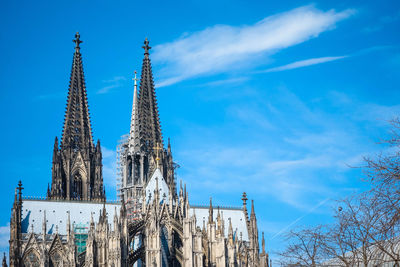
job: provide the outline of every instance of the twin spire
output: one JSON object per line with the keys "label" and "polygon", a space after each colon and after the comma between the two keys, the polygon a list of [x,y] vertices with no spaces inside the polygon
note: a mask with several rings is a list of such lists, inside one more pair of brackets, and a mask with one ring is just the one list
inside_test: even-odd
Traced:
{"label": "twin spire", "polygon": [[[147,37],[144,42],[144,57],[142,67],[139,93],[137,87],[137,79],[135,71],[133,104],[130,131],[129,146],[136,151],[140,150],[150,151],[157,146],[163,146],[161,128],[151,65],[149,54],[150,47]],[[70,148],[74,150],[78,150],[87,147],[94,148],[89,111],[84,75],[80,46],[81,42],[79,33],[76,33],[74,41],[75,49],[71,73],[66,111],[61,144],[62,148]]]}
{"label": "twin spire", "polygon": [[132,112],[129,142],[129,146],[136,151],[140,150],[149,151],[153,150],[156,147],[163,146],[163,142],[160,122],[156,96],[151,64],[149,56],[149,50],[151,49],[147,37],[144,42],[144,57],[142,65],[139,94],[137,88],[137,83],[136,72],[135,70],[134,87],[134,91]]}

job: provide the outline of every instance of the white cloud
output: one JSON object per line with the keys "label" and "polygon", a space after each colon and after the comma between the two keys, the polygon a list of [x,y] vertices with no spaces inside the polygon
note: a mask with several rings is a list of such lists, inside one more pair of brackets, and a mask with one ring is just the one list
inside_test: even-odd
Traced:
{"label": "white cloud", "polygon": [[267,70],[260,71],[260,73],[267,72],[275,72],[289,70],[319,64],[324,63],[341,59],[348,57],[349,56],[337,56],[333,57],[324,57],[314,58],[298,61],[285,65],[277,67],[267,69]]}
{"label": "white cloud", "polygon": [[264,70],[258,71],[255,73],[261,73],[276,72],[294,69],[310,66],[338,60],[350,57],[363,55],[369,53],[385,49],[391,48],[391,46],[373,46],[375,47],[370,47],[351,54],[349,55],[337,56],[333,56],[323,57],[313,58],[297,61],[281,66],[271,68]]}
{"label": "white cloud", "polygon": [[280,50],[306,41],[316,37],[321,33],[334,28],[337,22],[351,16],[355,11],[349,9],[339,12],[333,10],[323,11],[311,6],[304,6],[287,12],[267,17],[253,25],[238,26],[216,25],[182,37],[175,41],[155,46],[154,50],[153,59],[159,63],[165,65],[160,74],[167,78],[162,81],[156,86],[160,87],[170,85],[191,77],[207,74],[211,74],[242,67],[249,64],[261,63],[260,58],[275,53]]}

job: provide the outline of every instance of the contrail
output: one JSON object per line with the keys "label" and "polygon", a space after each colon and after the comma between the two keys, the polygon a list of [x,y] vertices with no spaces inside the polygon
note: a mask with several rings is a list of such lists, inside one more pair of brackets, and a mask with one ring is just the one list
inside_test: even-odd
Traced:
{"label": "contrail", "polygon": [[270,240],[272,240],[276,237],[280,235],[280,234],[284,232],[293,225],[295,224],[302,219],[311,213],[319,207],[325,203],[329,200],[330,200],[330,198],[326,198],[326,199],[322,201],[312,208],[305,214],[295,220],[287,226],[274,235]]}

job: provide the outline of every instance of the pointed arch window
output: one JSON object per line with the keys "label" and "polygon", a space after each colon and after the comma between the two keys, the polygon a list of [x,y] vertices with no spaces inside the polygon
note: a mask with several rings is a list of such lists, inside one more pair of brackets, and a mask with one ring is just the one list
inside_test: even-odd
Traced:
{"label": "pointed arch window", "polygon": [[23,266],[26,267],[40,267],[40,263],[38,254],[32,250],[33,251],[28,252],[25,256],[23,260]]}
{"label": "pointed arch window", "polygon": [[52,267],[56,267],[63,266],[63,263],[61,254],[57,251],[53,253],[50,256],[50,262],[49,266]]}
{"label": "pointed arch window", "polygon": [[133,166],[132,161],[132,159],[129,155],[127,162],[127,185],[130,185],[132,182],[132,170]]}
{"label": "pointed arch window", "polygon": [[73,179],[73,197],[77,199],[82,199],[82,181],[82,177],[80,173],[78,172],[74,174]]}

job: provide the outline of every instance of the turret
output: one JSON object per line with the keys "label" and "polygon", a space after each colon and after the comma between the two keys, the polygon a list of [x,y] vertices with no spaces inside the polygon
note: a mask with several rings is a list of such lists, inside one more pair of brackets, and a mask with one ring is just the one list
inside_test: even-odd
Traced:
{"label": "turret", "polygon": [[90,224],[90,229],[89,227],[90,230],[89,231],[93,233],[95,229],[95,225],[93,215],[93,213],[91,213]]}
{"label": "turret", "polygon": [[9,261],[10,267],[14,267],[19,266],[20,262],[21,248],[21,239],[20,241],[21,233],[21,223],[22,201],[22,191],[23,189],[21,180],[19,181],[18,186],[15,191],[14,201],[10,221],[10,237],[9,244],[10,244],[9,248],[10,262]]}
{"label": "turret", "polygon": [[53,149],[53,163],[56,162],[57,162],[58,156],[57,158],[58,152],[58,139],[56,135]]}
{"label": "turret", "polygon": [[209,224],[213,223],[213,208],[212,203],[212,199],[210,196],[210,202],[209,211],[209,215],[208,220]]}
{"label": "turret", "polygon": [[265,247],[265,246],[264,231],[263,233],[262,231],[262,254],[266,254]]}
{"label": "turret", "polygon": [[255,265],[257,262],[259,254],[259,249],[258,230],[257,223],[254,206],[254,201],[252,200],[251,210],[250,221],[250,238],[249,236],[250,242],[250,248],[252,251],[252,259]]}
{"label": "turret", "polygon": [[231,218],[229,218],[228,234],[228,241],[231,246],[233,246],[234,242],[233,230]]}
{"label": "turret", "polygon": [[3,258],[2,263],[2,267],[7,267],[6,253],[5,255],[5,252]]}
{"label": "turret", "polygon": [[171,149],[170,138],[168,138],[168,142],[167,151],[168,155],[171,155],[172,154]]}

